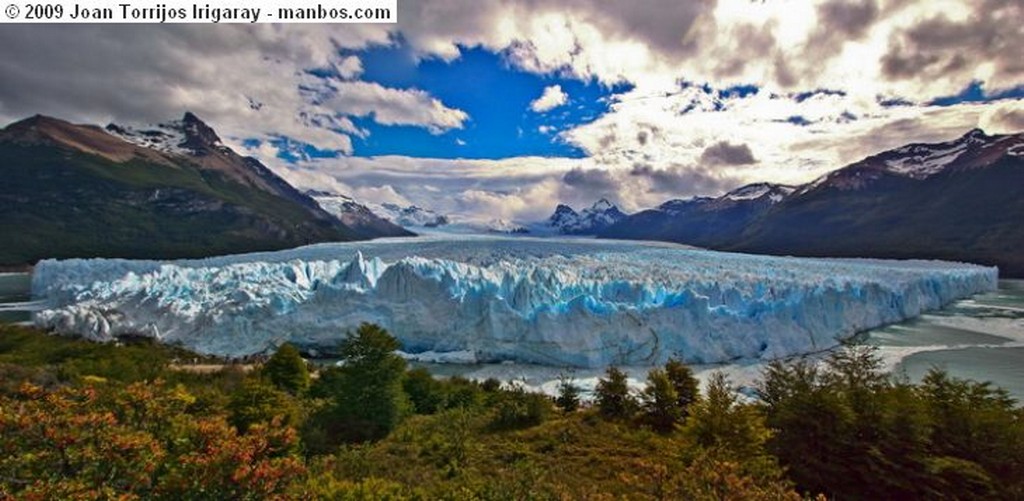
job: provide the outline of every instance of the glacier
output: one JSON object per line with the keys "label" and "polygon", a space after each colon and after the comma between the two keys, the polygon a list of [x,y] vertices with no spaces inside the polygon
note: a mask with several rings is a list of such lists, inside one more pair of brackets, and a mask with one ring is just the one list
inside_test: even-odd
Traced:
{"label": "glacier", "polygon": [[790,258],[716,252],[663,243],[441,235],[416,239],[382,239],[369,242],[322,244],[284,251],[169,262],[110,259],[43,260],[33,270],[32,295],[45,306],[33,316],[38,327],[106,342],[126,335],[151,337],[207,354],[234,357],[265,353],[286,342],[327,355],[360,322],[378,323],[398,337],[406,356],[439,359],[487,362],[509,361],[557,366],[653,365],[674,357],[699,365],[744,359],[768,359],[824,350],[863,330],[913,317],[958,299],[997,288],[998,269],[968,264],[933,261]]}

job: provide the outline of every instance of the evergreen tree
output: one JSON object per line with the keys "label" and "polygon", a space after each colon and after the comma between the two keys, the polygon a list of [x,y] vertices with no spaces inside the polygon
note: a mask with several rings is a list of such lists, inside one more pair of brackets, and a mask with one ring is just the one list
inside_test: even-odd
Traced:
{"label": "evergreen tree", "polygon": [[400,346],[397,340],[384,329],[376,325],[364,323],[340,344],[341,366],[324,373],[321,378],[327,387],[326,392],[333,399],[333,405],[329,407],[326,425],[328,435],[349,442],[357,442],[380,439],[394,429],[407,412],[410,406],[402,386],[406,364],[404,360],[394,353]]}
{"label": "evergreen tree", "polygon": [[699,445],[728,452],[738,458],[762,455],[765,442],[770,435],[761,417],[753,406],[741,404],[738,400],[734,388],[724,373],[717,371],[711,375],[705,398],[692,407],[691,415],[687,422],[687,431]]}
{"label": "evergreen tree", "polygon": [[606,371],[605,377],[599,380],[595,388],[596,398],[596,404],[600,414],[607,419],[628,419],[634,416],[638,406],[635,397],[630,393],[626,374],[616,367],[610,366]]}
{"label": "evergreen tree", "polygon": [[641,395],[641,405],[644,416],[644,421],[655,430],[663,433],[671,431],[680,420],[682,415],[679,403],[679,396],[665,370],[659,369],[653,369],[648,373],[646,385]]}
{"label": "evergreen tree", "polygon": [[581,405],[580,398],[581,389],[575,382],[571,375],[563,373],[559,377],[558,390],[558,394],[555,401],[557,406],[565,413],[571,413],[577,411]]}
{"label": "evergreen tree", "polygon": [[686,417],[689,413],[690,406],[696,402],[700,398],[699,383],[693,374],[692,370],[682,362],[676,359],[672,358],[665,365],[665,372],[671,384],[677,395],[677,401],[682,417]]}
{"label": "evergreen tree", "polygon": [[297,348],[289,343],[284,343],[262,367],[261,372],[272,383],[278,388],[294,395],[298,395],[305,391],[310,385],[310,376],[306,363],[302,358]]}

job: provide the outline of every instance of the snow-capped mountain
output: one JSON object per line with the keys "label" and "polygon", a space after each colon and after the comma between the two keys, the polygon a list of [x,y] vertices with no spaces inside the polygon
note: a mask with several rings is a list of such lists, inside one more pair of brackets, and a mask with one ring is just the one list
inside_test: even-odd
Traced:
{"label": "snow-capped mountain", "polygon": [[449,223],[449,218],[432,210],[419,207],[415,205],[404,207],[391,203],[384,203],[372,206],[375,212],[382,217],[394,223],[406,228],[414,228],[418,227],[429,228],[433,228],[445,225]]}
{"label": "snow-capped mountain", "polygon": [[873,155],[796,188],[762,184],[742,187],[721,197],[670,201],[653,210],[638,212],[598,235],[613,238],[667,240],[721,250],[811,256],[839,256],[949,259],[997,265],[1005,276],[1024,276],[1024,197],[1024,134],[989,135],[976,128],[951,141],[928,144],[911,144]]}
{"label": "snow-capped mountain", "polygon": [[578,213],[569,206],[562,204],[558,205],[552,215],[547,222],[547,226],[562,234],[573,235],[591,235],[599,233],[628,216],[606,199],[601,199],[592,206]]}
{"label": "snow-capped mountain", "polygon": [[757,200],[766,197],[768,202],[772,204],[778,203],[795,191],[796,187],[793,186],[762,182],[746,185],[729,192],[720,198],[732,201],[742,201]]}
{"label": "snow-capped mountain", "polygon": [[924,180],[947,171],[966,170],[985,166],[1003,155],[1018,156],[1024,155],[1024,134],[988,135],[982,129],[974,129],[953,141],[938,143],[914,143],[878,154],[827,174],[801,187],[799,191],[804,193],[819,189],[857,190],[867,186],[884,177],[899,177],[917,180]]}
{"label": "snow-capped mountain", "polygon": [[106,131],[111,134],[135,145],[167,153],[186,155],[193,155],[201,153],[204,148],[211,147],[219,149],[226,148],[215,132],[191,112],[187,112],[182,119],[158,124],[145,128],[136,128],[112,123],[107,125]]}
{"label": "snow-capped mountain", "polygon": [[347,196],[318,190],[309,190],[305,193],[312,198],[326,211],[357,232],[389,237],[406,236],[414,235],[402,227],[382,217],[366,206]]}

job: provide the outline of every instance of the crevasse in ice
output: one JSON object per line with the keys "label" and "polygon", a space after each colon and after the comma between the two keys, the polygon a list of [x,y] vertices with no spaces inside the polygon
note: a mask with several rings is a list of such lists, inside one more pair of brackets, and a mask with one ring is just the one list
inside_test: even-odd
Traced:
{"label": "crevasse in ice", "polygon": [[798,259],[712,252],[670,245],[579,240],[438,237],[433,239],[320,245],[292,250],[194,261],[65,260],[40,262],[33,274],[33,294],[49,305],[34,318],[39,327],[105,341],[124,335],[148,336],[210,354],[237,356],[265,352],[286,341],[326,353],[359,322],[377,322],[397,336],[408,354],[458,352],[458,360],[500,361],[595,367],[611,364],[638,365],[661,363],[673,355],[691,363],[713,363],[745,358],[771,358],[826,349],[859,331],[908,318],[956,299],[996,288],[997,269],[958,263],[848,259]]}

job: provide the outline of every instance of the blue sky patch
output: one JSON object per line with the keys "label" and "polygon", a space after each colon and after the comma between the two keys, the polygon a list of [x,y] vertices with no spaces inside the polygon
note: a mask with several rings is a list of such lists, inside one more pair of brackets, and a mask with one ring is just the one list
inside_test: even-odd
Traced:
{"label": "blue sky patch", "polygon": [[1019,98],[1024,98],[1024,85],[1017,86],[1009,89],[993,93],[991,93],[984,88],[984,82],[975,80],[957,94],[950,96],[942,97],[935,99],[928,103],[929,105],[940,106],[950,106],[966,102],[979,103],[989,102],[1002,99]]}
{"label": "blue sky patch", "polygon": [[[371,117],[353,119],[358,126],[369,131],[367,138],[353,137],[354,156],[400,155],[441,158],[480,158],[493,159],[529,155],[569,157],[583,157],[581,150],[558,139],[558,132],[592,121],[608,111],[610,96],[630,90],[626,85],[607,87],[595,81],[582,81],[555,76],[530,74],[511,67],[501,55],[479,48],[462,48],[462,57],[450,62],[435,58],[418,61],[405,45],[393,47],[377,47],[353,53],[362,59],[364,71],[361,78],[387,87],[423,90],[449,107],[463,110],[470,116],[462,128],[435,134],[416,126],[386,126],[375,123]],[[530,103],[541,95],[545,87],[558,84],[569,97],[566,104],[543,113],[536,113],[529,109]]]}

